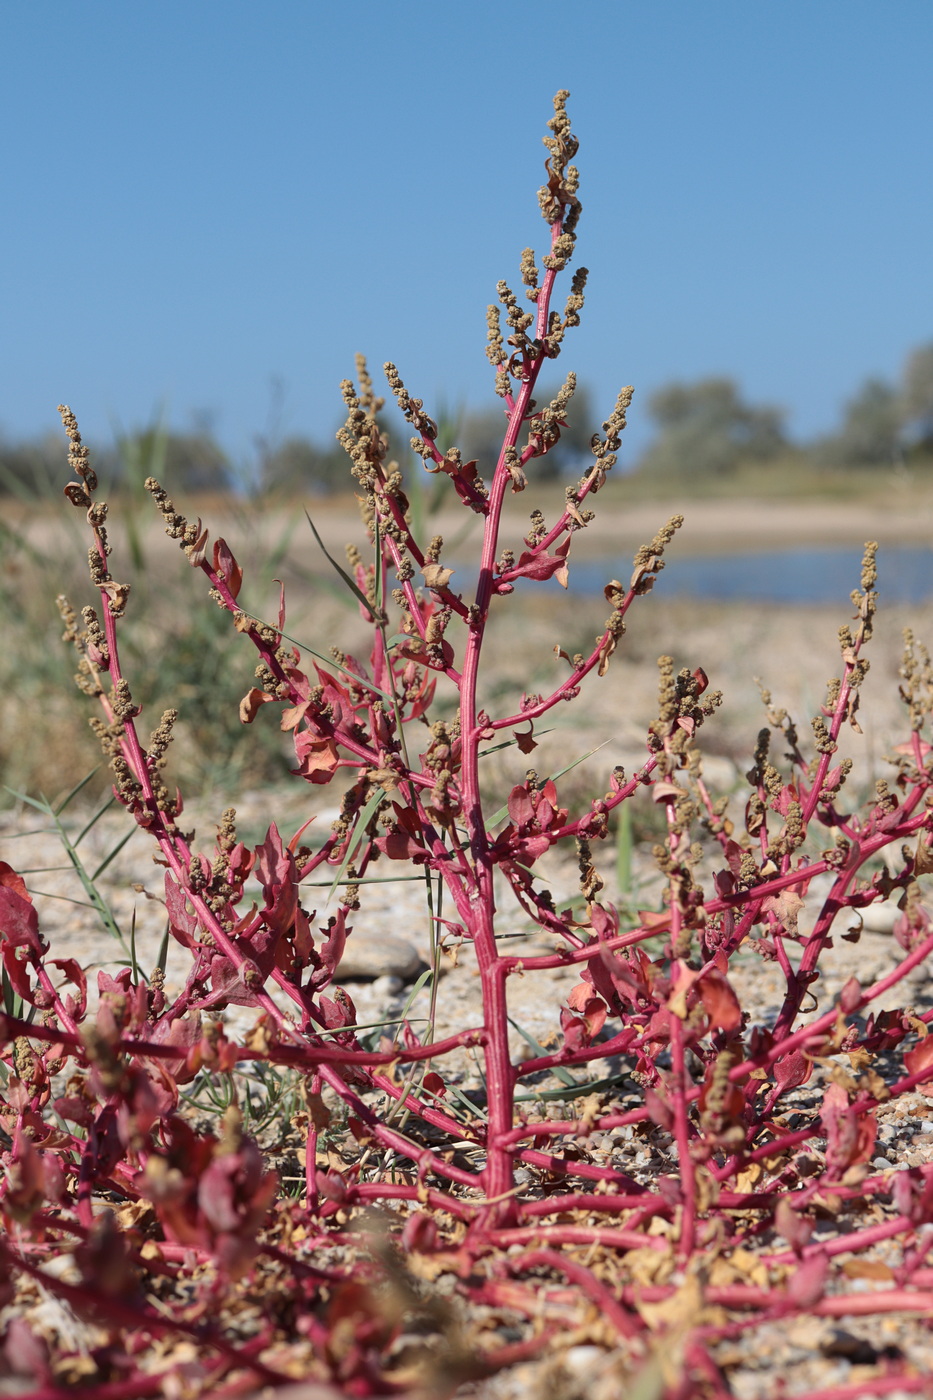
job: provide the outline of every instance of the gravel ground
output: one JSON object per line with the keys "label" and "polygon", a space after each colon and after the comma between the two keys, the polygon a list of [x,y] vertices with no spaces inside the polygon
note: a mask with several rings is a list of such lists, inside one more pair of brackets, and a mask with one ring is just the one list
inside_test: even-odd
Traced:
{"label": "gravel ground", "polygon": [[[761,1400],[784,1393],[791,1396],[830,1386],[865,1386],[852,1394],[872,1396],[871,1381],[883,1372],[887,1359],[907,1360],[922,1373],[933,1366],[933,1348],[927,1319],[896,1314],[853,1318],[797,1318],[755,1326],[721,1342],[713,1351],[739,1400]],[[27,870],[52,956],[68,954],[89,968],[110,966],[118,949],[87,906],[73,869],[64,867],[58,838],[15,813],[0,817],[0,854],[17,868]],[[577,1340],[557,1353],[516,1366],[490,1380],[461,1387],[458,1396],[497,1400],[615,1400],[622,1382],[623,1358],[589,1342],[584,1308]],[[160,906],[136,888],[140,883],[154,896],[160,891],[161,870],[152,864],[145,836],[137,831],[110,864],[100,882],[120,926],[128,932],[135,913],[137,953],[144,968],[153,961],[161,938]],[[912,1093],[882,1108],[872,1179],[882,1185],[892,1172],[933,1162],[933,1101]],[[389,932],[426,961],[430,955],[420,884],[396,883],[369,886],[359,924],[361,940],[367,929],[375,933],[374,953]],[[892,913],[881,908],[857,946],[837,938],[823,965],[819,994],[825,1005],[854,974],[864,983],[889,971],[899,950],[888,932]],[[677,1169],[669,1134],[628,1128],[591,1138],[586,1146],[595,1161],[612,1162],[643,1181]],[[559,1006],[578,978],[570,969],[511,979],[510,1004],[515,1025],[541,1042],[556,1030]],[[400,1017],[404,1009],[414,1022],[428,1014],[427,991],[410,1000],[410,972],[383,971],[371,980],[344,980],[362,1025]],[[479,985],[471,950],[463,948],[454,966],[448,959],[439,986],[437,1036],[481,1021]],[[751,952],[741,952],[729,974],[742,1003],[756,1021],[769,1023],[778,1009],[782,984],[776,967]],[[303,794],[249,794],[239,807],[241,830],[258,835],[274,809],[284,833],[304,820]],[[888,1287],[901,1257],[901,1245],[888,1242],[852,1259],[851,1291]],[[121,812],[102,816],[77,848],[90,870],[106,858],[127,827]],[[922,967],[890,993],[885,1004],[926,1008],[933,1002],[933,983]],[[481,1087],[477,1065],[466,1051],[444,1071],[464,1094]],[[785,1115],[812,1110],[821,1095],[822,1071],[787,1100]],[[549,873],[557,900],[574,894],[573,866],[555,864]],[[640,854],[635,867],[647,903],[658,897],[649,862]],[[649,1361],[636,1394],[656,1395],[658,1362]],[[230,1007],[230,1028],[240,1034],[253,1022],[252,1012]],[[845,1221],[821,1220],[815,1238],[831,1240]],[[523,937],[522,917],[504,912],[502,929]],[[814,882],[802,922],[812,916],[824,891]],[[177,985],[183,962],[170,956],[167,986]],[[531,953],[552,950],[546,942],[534,936],[521,945]],[[566,1311],[567,1303],[549,1301],[549,1290],[542,1284],[542,1308]],[[513,1055],[528,1053],[520,1031],[513,1031]],[[202,841],[209,839],[211,813],[205,810],[200,826]],[[637,1086],[630,1084],[618,1092],[637,1104]],[[596,1062],[595,1075],[619,1069],[612,1062]],[[884,1201],[868,1208],[872,1219],[884,1218]],[[330,814],[324,809],[318,820],[324,826]]]}

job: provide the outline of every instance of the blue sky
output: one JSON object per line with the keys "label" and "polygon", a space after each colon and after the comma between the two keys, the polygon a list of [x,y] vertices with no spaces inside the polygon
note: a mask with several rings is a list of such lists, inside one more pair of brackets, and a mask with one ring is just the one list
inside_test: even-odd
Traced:
{"label": "blue sky", "polygon": [[338,386],[361,349],[375,368],[394,358],[411,392],[434,404],[483,406],[493,397],[484,349],[485,309],[501,276],[517,284],[520,249],[546,237],[536,203],[553,92],[568,87],[582,175],[578,257],[591,271],[582,327],[567,341],[560,363],[594,388],[601,419],[624,382],[637,386],[626,455],[633,457],[649,437],[645,400],[663,382],[720,373],[735,376],[751,400],[783,405],[800,437],[831,429],[846,398],[869,373],[895,378],[909,348],[933,339],[933,221],[929,97],[933,7],[928,0],[578,0],[578,4],[330,4],[243,0],[39,0],[0,11],[4,192],[0,217],[0,430],[12,439],[55,428],[57,402],[70,402],[91,445],[165,415],[175,428],[207,421],[238,464],[248,463],[256,434],[269,429],[273,381],[282,384],[274,431],[327,438],[341,419]]}

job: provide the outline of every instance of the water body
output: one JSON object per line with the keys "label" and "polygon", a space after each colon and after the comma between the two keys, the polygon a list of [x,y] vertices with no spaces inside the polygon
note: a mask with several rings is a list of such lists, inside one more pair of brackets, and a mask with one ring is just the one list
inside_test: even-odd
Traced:
{"label": "water body", "polygon": [[[685,596],[721,600],[747,600],[794,604],[815,604],[844,602],[860,581],[862,548],[799,548],[780,551],[692,557],[679,557],[674,545],[666,556],[666,565],[655,588],[666,597]],[[918,603],[933,599],[933,549],[918,546],[902,547],[881,546],[878,554],[879,592],[881,603]],[[592,561],[571,561],[570,586],[597,595],[611,577],[627,583],[630,576],[630,563],[615,557]]]}

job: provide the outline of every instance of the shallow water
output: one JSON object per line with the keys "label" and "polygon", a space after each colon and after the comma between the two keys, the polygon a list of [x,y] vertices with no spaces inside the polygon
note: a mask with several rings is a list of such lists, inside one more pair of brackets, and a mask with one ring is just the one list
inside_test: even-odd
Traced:
{"label": "shallow water", "polygon": [[[736,601],[741,600],[804,604],[834,603],[846,599],[860,581],[862,548],[818,548],[689,557],[670,555],[658,585],[665,595]],[[918,546],[900,547],[883,546],[878,553],[879,593],[883,602],[919,603],[933,598],[933,549]],[[628,582],[628,563],[613,557],[571,564],[571,583],[587,593],[598,594],[612,576]]]}

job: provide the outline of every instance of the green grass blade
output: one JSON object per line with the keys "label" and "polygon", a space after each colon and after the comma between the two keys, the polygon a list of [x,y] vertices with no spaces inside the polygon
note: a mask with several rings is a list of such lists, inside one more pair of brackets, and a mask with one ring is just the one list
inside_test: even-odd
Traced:
{"label": "green grass blade", "polygon": [[128,842],[135,834],[137,828],[133,826],[126,833],[123,837],[104,859],[96,869],[91,877],[93,881],[97,880],[107,868]]}
{"label": "green grass blade", "polygon": [[516,1095],[516,1102],[566,1100],[589,1094],[602,1092],[618,1086],[627,1077],[623,1073],[596,1080],[592,1080],[581,1084],[574,1081],[572,1087],[549,1090],[542,1090],[522,1095]]}
{"label": "green grass blade", "polygon": [[35,809],[48,815],[54,817],[54,813],[49,806],[48,802],[35,799],[8,786],[4,785],[5,790],[18,799],[24,802]]}
{"label": "green grass blade", "polygon": [[[534,1036],[509,1016],[509,1022],[518,1033],[526,1042],[541,1058],[549,1054],[548,1050],[538,1042]],[[579,1083],[568,1071],[559,1066],[551,1068],[551,1073],[563,1083],[569,1087],[576,1087]]]}
{"label": "green grass blade", "polygon": [[325,903],[329,902],[338,886],[343,880],[346,871],[364,838],[366,826],[375,814],[386,795],[381,787],[376,787],[359,815],[355,824],[353,834],[348,842],[345,854],[336,876],[332,882]]}
{"label": "green grass blade", "polygon": [[372,605],[350,574],[334,559],[328,551],[307,510],[305,510],[305,514],[320,549],[347,586],[355,595],[361,604],[367,611],[371,620],[375,620],[373,614]]}
{"label": "green grass blade", "polygon": [[76,848],[101,817],[112,807],[117,800],[115,796],[111,795],[105,803],[90,819],[75,839],[74,844]]}
{"label": "green grass blade", "polygon": [[167,961],[167,956],[170,934],[169,925],[167,921],[163,935],[156,964],[156,966],[164,977]]}
{"label": "green grass blade", "polygon": [[58,815],[62,813],[74,798],[93,778],[99,770],[100,764],[94,768],[82,779],[71,790],[59,803],[55,809],[55,814]]}

